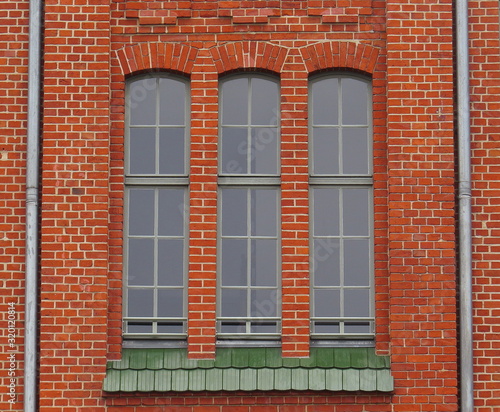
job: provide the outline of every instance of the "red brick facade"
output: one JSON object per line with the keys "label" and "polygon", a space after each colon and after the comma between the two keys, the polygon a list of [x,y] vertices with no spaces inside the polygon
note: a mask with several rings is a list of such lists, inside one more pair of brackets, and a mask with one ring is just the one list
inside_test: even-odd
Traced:
{"label": "red brick facade", "polygon": [[[44,7],[41,166],[39,409],[43,411],[232,411],[352,411],[459,411],[459,347],[457,305],[457,182],[453,2],[378,0],[230,1],[67,0],[47,2]],[[372,78],[376,351],[391,358],[394,393],[237,392],[113,395],[102,392],[107,360],[119,360],[122,346],[122,299],[124,187],[125,82],[133,74],[165,70],[191,79],[188,353],[191,358],[212,358],[216,347],[217,150],[219,107],[219,78],[231,72],[256,71],[279,75],[281,95],[281,134],[282,352],[284,357],[306,357],[309,353],[309,289],[308,76],[334,70],[362,73]],[[496,275],[500,250],[498,183],[500,151],[500,46],[498,1],[470,1],[470,38],[473,189],[474,394],[476,410],[492,412],[500,408],[499,357],[500,343],[500,284]],[[0,3],[0,194],[0,309],[2,313],[1,410],[22,410],[26,122],[27,89],[28,1],[12,0]],[[9,403],[9,356],[15,350],[16,402]],[[8,346],[9,310],[15,306],[15,347]]]}

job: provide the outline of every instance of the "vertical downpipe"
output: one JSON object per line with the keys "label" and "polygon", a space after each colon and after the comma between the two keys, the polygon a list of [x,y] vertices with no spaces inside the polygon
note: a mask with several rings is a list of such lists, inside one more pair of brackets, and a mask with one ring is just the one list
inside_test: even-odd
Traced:
{"label": "vertical downpipe", "polygon": [[38,277],[38,223],[39,173],[40,111],[40,90],[41,84],[40,79],[41,57],[41,0],[30,0],[29,9],[29,52],[28,75],[28,115],[27,138],[26,185],[26,225],[25,310],[24,371],[24,412],[33,412],[37,411],[37,335]]}
{"label": "vertical downpipe", "polygon": [[469,78],[469,47],[468,24],[468,0],[456,0],[456,41],[457,63],[457,93],[458,115],[458,133],[459,183],[458,191],[459,205],[459,232],[460,310],[460,374],[461,412],[473,412],[474,408],[473,375],[473,341],[472,286],[472,267],[471,178],[470,115]]}

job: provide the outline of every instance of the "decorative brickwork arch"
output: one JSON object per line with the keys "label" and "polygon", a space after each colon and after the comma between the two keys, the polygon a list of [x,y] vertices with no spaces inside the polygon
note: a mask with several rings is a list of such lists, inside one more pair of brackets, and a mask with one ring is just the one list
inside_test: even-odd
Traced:
{"label": "decorative brickwork arch", "polygon": [[219,74],[242,68],[256,68],[268,70],[276,73],[280,73],[288,52],[287,49],[274,44],[258,42],[241,42],[237,43],[229,43],[213,48],[210,50]]}
{"label": "decorative brickwork arch", "polygon": [[163,69],[174,70],[183,73],[191,73],[198,51],[197,49],[186,45],[175,43],[141,43],[127,46],[117,51],[117,56],[124,75],[130,74],[134,72],[151,69]]}
{"label": "decorative brickwork arch", "polygon": [[301,48],[301,53],[309,73],[330,68],[347,68],[359,70],[368,73],[373,74],[378,56],[379,50],[372,46],[365,44],[349,42],[326,42],[324,43],[317,43]]}

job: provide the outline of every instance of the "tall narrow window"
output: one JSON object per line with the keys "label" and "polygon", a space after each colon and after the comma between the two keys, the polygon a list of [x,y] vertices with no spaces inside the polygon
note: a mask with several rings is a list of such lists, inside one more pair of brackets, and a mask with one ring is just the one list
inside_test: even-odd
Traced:
{"label": "tall narrow window", "polygon": [[187,237],[188,173],[189,93],[187,80],[165,74],[134,77],[127,83],[126,96],[125,198],[124,287],[124,336],[129,338],[160,337],[184,337],[186,333]]}
{"label": "tall narrow window", "polygon": [[219,166],[219,227],[218,268],[219,272],[218,293],[218,337],[223,338],[273,338],[279,336],[281,304],[279,293],[280,274],[279,153],[279,83],[271,77],[252,74],[233,76],[221,82]]}
{"label": "tall narrow window", "polygon": [[315,78],[311,81],[310,96],[310,184],[311,207],[310,220],[311,242],[311,309],[312,337],[320,338],[337,337],[371,337],[373,333],[373,265],[372,170],[371,84],[366,78],[346,74],[334,74]]}

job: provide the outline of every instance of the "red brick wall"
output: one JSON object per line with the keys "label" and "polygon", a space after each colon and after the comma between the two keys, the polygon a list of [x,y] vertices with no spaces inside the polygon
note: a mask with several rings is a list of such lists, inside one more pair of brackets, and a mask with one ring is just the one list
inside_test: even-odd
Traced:
{"label": "red brick wall", "polygon": [[394,411],[407,411],[410,404],[415,404],[415,410],[457,411],[457,369],[456,294],[454,166],[454,149],[452,29],[452,1],[422,4],[409,1],[388,1],[387,5],[388,79],[388,109],[389,229],[390,317],[392,368],[396,383]]}
{"label": "red brick wall", "polygon": [[500,409],[500,385],[499,380],[500,350],[500,283],[498,275],[500,256],[500,214],[499,178],[500,174],[500,68],[499,3],[495,1],[472,1],[470,5],[470,28],[471,112],[472,120],[471,124],[473,189],[472,193],[473,215],[473,243],[474,353],[475,399],[476,411],[495,411]]}
{"label": "red brick wall", "polygon": [[40,380],[40,410],[86,410],[100,404],[101,384],[104,375],[107,353],[108,261],[109,177],[109,92],[110,6],[101,0],[70,0],[45,3],[44,60],[44,87],[42,179],[41,244]]}
{"label": "red brick wall", "polygon": [[[308,300],[301,297],[308,295],[307,156],[307,76],[311,73],[332,68],[351,69],[373,74],[376,115],[374,134],[377,147],[375,151],[377,167],[375,177],[378,182],[375,194],[378,200],[377,219],[378,265],[383,269],[386,258],[384,225],[387,220],[384,207],[386,203],[385,140],[385,61],[383,55],[384,46],[379,24],[383,22],[380,9],[373,9],[373,16],[359,18],[367,24],[359,34],[356,25],[341,25],[345,33],[331,33],[332,29],[341,30],[339,25],[321,24],[323,18],[303,16],[306,10],[301,8],[287,10],[284,4],[282,12],[283,16],[268,24],[253,26],[254,31],[263,31],[252,36],[245,33],[252,28],[246,25],[238,26],[230,19],[197,20],[195,11],[189,25],[179,18],[177,26],[145,26],[135,19],[137,33],[132,29],[112,37],[117,59],[112,61],[112,69],[116,75],[113,84],[113,101],[117,106],[112,111],[112,129],[116,129],[116,162],[112,164],[112,174],[118,177],[124,174],[120,156],[123,145],[123,93],[125,76],[150,69],[165,69],[191,76],[192,100],[191,144],[191,195],[189,344],[191,357],[212,357],[215,346],[215,270],[216,222],[215,218],[217,165],[216,160],[217,121],[218,117],[217,80],[220,75],[239,69],[256,69],[280,74],[282,91],[282,114],[281,133],[282,139],[283,293],[283,349],[286,356],[302,356],[308,354]],[[380,301],[377,307],[380,320],[379,341],[387,341],[387,316],[386,277],[381,270],[376,272],[379,279]],[[127,12],[115,12],[120,25],[132,24]],[[144,36],[146,29],[179,33]],[[118,207],[114,219],[119,221],[123,211]],[[184,41],[189,45],[171,44],[172,40]],[[118,305],[110,310],[119,315],[121,309]],[[117,247],[117,264],[121,258],[121,250]],[[121,268],[118,263],[116,277],[121,277]],[[116,297],[119,302],[120,290],[117,286]],[[119,323],[113,333],[119,333]],[[116,231],[117,240],[122,234]],[[221,31],[233,34],[217,34]],[[380,31],[375,36],[371,31]],[[355,38],[361,39],[358,45]]]}
{"label": "red brick wall", "polygon": [[[167,2],[170,10],[151,6],[160,2],[140,1],[66,0],[45,5],[44,104],[41,279],[40,410],[138,410],[142,405],[151,410],[247,411],[256,403],[265,411],[457,411],[456,263],[454,110],[453,93],[452,2],[368,1],[270,1],[256,12],[250,7],[237,8],[235,2]],[[280,74],[282,91],[283,267],[283,349],[286,356],[304,356],[308,350],[308,301],[300,298],[308,292],[307,182],[307,78],[310,73],[331,68],[353,69],[373,75],[377,350],[391,355],[396,388],[393,396],[302,394],[214,394],[103,398],[102,387],[106,360],[120,358],[123,185],[124,77],[144,70],[163,69],[190,75],[192,92],[189,351],[191,357],[211,357],[215,347],[215,250],[216,152],[218,107],[217,82],[220,75],[230,71],[255,68]],[[493,412],[498,405],[498,301],[498,206],[499,76],[498,2],[471,2],[473,153],[474,190],[476,407]],[[7,302],[14,298],[22,320],[24,173],[26,94],[26,1],[8,1],[0,5],[0,84],[0,194],[0,227],[1,297],[2,325],[6,325]],[[6,382],[6,359],[2,357],[2,382]],[[8,410],[5,396],[1,396],[0,409]],[[4,338],[0,344],[4,355],[7,343]]]}
{"label": "red brick wall", "polygon": [[[24,286],[25,198],[25,171],[27,91],[28,39],[28,2],[14,0],[0,3],[0,337],[0,410],[22,410],[23,376],[23,352]],[[10,397],[11,388],[15,397]]]}
{"label": "red brick wall", "polygon": [[229,393],[201,393],[196,396],[184,395],[142,397],[144,398],[126,397],[110,397],[107,401],[108,406],[107,410],[111,412],[134,412],[146,410],[156,412],[388,412],[392,411],[391,395],[354,395],[343,393],[338,394],[324,393],[314,393],[286,391],[284,392],[258,393],[237,392],[228,397]]}

